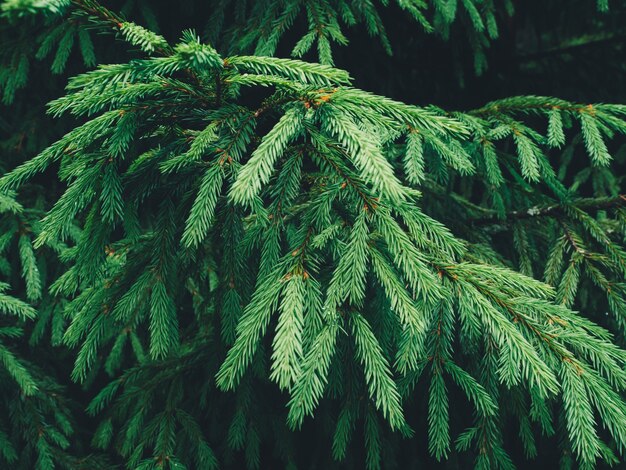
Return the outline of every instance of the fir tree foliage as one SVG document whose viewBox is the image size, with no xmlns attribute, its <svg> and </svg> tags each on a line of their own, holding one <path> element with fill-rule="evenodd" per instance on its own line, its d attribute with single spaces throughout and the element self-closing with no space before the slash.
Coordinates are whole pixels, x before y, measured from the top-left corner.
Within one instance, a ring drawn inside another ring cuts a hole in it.
<svg viewBox="0 0 626 470">
<path fill-rule="evenodd" d="M 515 422 L 525 458 L 538 456 L 536 439 L 551 438 L 583 468 L 622 461 L 626 442 L 626 354 L 620 345 L 626 331 L 626 199 L 614 174 L 611 142 L 626 133 L 626 105 L 578 103 L 546 96 L 511 96 L 465 112 L 414 106 L 359 89 L 348 72 L 334 67 L 332 47 L 348 43 L 344 30 L 360 23 L 392 53 L 378 5 L 369 1 L 216 2 L 204 35 L 185 29 L 177 43 L 90 0 L 6 0 L 1 4 L 7 29 L 24 21 L 42 22 L 50 32 L 28 51 L 2 51 L 0 86 L 7 104 L 26 83 L 29 60 L 51 57 L 51 73 L 62 74 L 76 42 L 88 70 L 69 78 L 65 94 L 47 104 L 50 116 L 73 118 L 70 132 L 0 177 L 0 270 L 24 295 L 13 295 L 10 283 L 0 283 L 0 312 L 9 319 L 0 326 L 1 397 L 11 407 L 9 421 L 0 420 L 0 458 L 8 464 L 21 460 L 26 468 L 107 468 L 109 457 L 129 468 L 225 468 L 243 459 L 248 468 L 263 468 L 267 445 L 285 466 L 303 465 L 294 442 L 316 424 L 329 435 L 325 453 L 341 466 L 362 449 L 366 468 L 393 467 L 395 449 L 423 439 L 433 460 L 469 455 L 476 468 L 515 468 L 505 437 L 507 423 Z M 485 68 L 484 48 L 498 37 L 497 10 L 513 15 L 511 2 L 467 0 L 397 1 L 397 6 L 425 31 L 449 38 L 458 22 L 472 46 L 477 73 Z M 99 424 L 88 435 L 88 444 L 72 445 L 76 427 L 64 388 L 17 352 L 28 329 L 33 347 L 49 336 L 52 344 L 72 353 L 71 379 L 90 394 L 87 413 Z M 114 33 L 134 57 L 102 64 L 90 35 Z M 57 175 L 61 188 L 44 203 L 27 197 L 41 174 Z M 288 59 L 273 57 L 288 30 L 302 18 L 307 25 Z M 588 289 L 605 297 L 609 320 L 597 316 L 598 301 L 582 298 Z M 493 241 L 505 231 L 514 241 L 502 250 Z M 593 197 L 583 197 L 578 188 L 589 182 L 598 189 Z M 300 60 L 316 45 L 319 63 Z M 454 417 L 459 404 L 472 410 Z M 230 14 L 235 20 L 228 29 L 221 26 Z M 572 165 L 574 151 L 584 164 Z"/>
</svg>

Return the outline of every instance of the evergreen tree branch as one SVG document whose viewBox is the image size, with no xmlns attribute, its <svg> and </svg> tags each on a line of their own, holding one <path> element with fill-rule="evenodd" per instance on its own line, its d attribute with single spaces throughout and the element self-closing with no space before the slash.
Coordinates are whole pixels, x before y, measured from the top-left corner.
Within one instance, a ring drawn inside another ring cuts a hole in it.
<svg viewBox="0 0 626 470">
<path fill-rule="evenodd" d="M 477 217 L 470 219 L 472 223 L 479 225 L 492 224 L 505 224 L 512 223 L 516 220 L 521 220 L 538 217 L 549 217 L 560 218 L 568 216 L 567 207 L 574 207 L 587 212 L 593 212 L 598 210 L 602 210 L 618 208 L 626 206 L 626 195 L 621 195 L 614 197 L 592 198 L 584 198 L 574 199 L 566 205 L 562 204 L 554 204 L 534 206 L 526 210 L 518 211 L 511 211 L 502 215 L 495 213 L 493 215 Z"/>
</svg>

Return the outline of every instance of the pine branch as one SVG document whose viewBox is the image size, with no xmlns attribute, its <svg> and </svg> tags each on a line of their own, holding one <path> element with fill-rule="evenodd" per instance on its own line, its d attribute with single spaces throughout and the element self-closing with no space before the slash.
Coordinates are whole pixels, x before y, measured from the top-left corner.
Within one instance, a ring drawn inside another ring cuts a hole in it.
<svg viewBox="0 0 626 470">
<path fill-rule="evenodd" d="M 593 115 L 594 111 L 594 104 L 580 104 L 574 103 L 564 100 L 543 96 L 531 96 L 521 96 L 506 98 L 491 102 L 480 108 L 469 112 L 469 114 L 480 116 L 498 115 L 504 113 L 527 112 L 541 112 L 554 109 L 562 111 L 581 113 L 587 113 Z"/>
<path fill-rule="evenodd" d="M 124 20 L 120 16 L 103 6 L 95 0 L 71 0 L 71 4 L 78 9 L 83 11 L 95 17 L 108 24 L 112 27 L 118 29 L 122 29 Z"/>
<path fill-rule="evenodd" d="M 608 140 L 626 132 L 626 105 L 577 103 L 540 95 L 505 98 L 465 113 L 411 105 L 352 87 L 350 73 L 332 67 L 333 44 L 347 44 L 342 27 L 362 24 L 391 51 L 378 3 L 368 0 L 213 2 L 208 34 L 226 57 L 190 30 L 176 43 L 123 18 L 163 7 L 153 1 L 129 2 L 122 16 L 91 0 L 2 0 L 12 19 L 39 12 L 46 27 L 46 38 L 23 38 L 39 59 L 53 53 L 53 73 L 72 65 L 73 44 L 78 40 L 85 65 L 96 65 L 101 41 L 92 44 L 87 30 L 113 31 L 142 57 L 116 61 L 70 79 L 65 95 L 48 105 L 53 118 L 67 113 L 81 122 L 62 138 L 0 179 L 0 273 L 10 284 L 0 284 L 0 310 L 4 311 L 0 350 L 0 400 L 13 411 L 9 420 L 0 415 L 0 464 L 23 458 L 26 467 L 72 467 L 63 451 L 96 447 L 126 468 L 215 468 L 245 461 L 249 468 L 301 466 L 299 429 L 306 419 L 307 435 L 323 435 L 336 420 L 332 447 L 316 453 L 316 463 L 332 467 L 332 455 L 350 467 L 359 451 L 368 469 L 402 466 L 393 456 L 414 458 L 413 434 L 404 416 L 424 415 L 414 438 L 429 441 L 425 465 L 444 458 L 463 466 L 512 468 L 519 455 L 506 453 L 511 426 L 517 427 L 526 457 L 538 453 L 534 432 L 542 429 L 546 440 L 564 442 L 570 457 L 582 465 L 618 462 L 626 447 L 625 354 L 611 334 L 626 324 L 626 254 L 621 237 L 626 231 L 625 197 L 620 189 L 621 154 L 610 155 Z M 399 8 L 444 38 L 459 38 L 452 24 L 465 24 L 478 71 L 484 66 L 484 47 L 497 36 L 498 2 L 474 0 L 397 1 Z M 73 380 L 83 383 L 89 414 L 101 418 L 97 427 L 79 417 L 81 432 L 71 435 L 71 420 L 58 403 L 70 394 L 48 391 L 35 366 L 19 358 L 24 350 L 43 367 L 65 372 L 49 349 L 47 330 L 62 362 L 74 358 Z M 29 57 L 12 55 L 6 65 L 0 62 L 0 83 L 11 95 L 24 79 Z M 316 42 L 320 63 L 270 57 L 304 27 L 293 53 L 302 57 Z M 58 174 L 58 189 L 24 184 L 45 171 Z M 490 234 L 513 223 L 513 244 Z M 583 144 L 590 159 L 571 164 L 575 145 Z M 544 284 L 535 279 L 549 250 Z M 21 336 L 35 320 L 28 347 Z M 453 433 L 468 425 L 455 446 Z M 594 196 L 577 198 L 580 186 Z M 13 142 L 6 145 L 12 166 Z M 570 140 L 574 123 L 580 134 Z M 19 298 L 37 302 L 37 310 Z"/>
<path fill-rule="evenodd" d="M 477 225 L 498 224 L 508 224 L 518 220 L 540 217 L 549 217 L 560 218 L 568 216 L 567 208 L 572 206 L 587 212 L 618 208 L 626 206 L 626 195 L 620 195 L 615 197 L 595 198 L 582 198 L 576 199 L 566 205 L 562 204 L 552 204 L 548 205 L 534 206 L 526 210 L 518 211 L 511 211 L 504 214 L 504 216 L 494 213 L 493 215 L 477 217 L 468 220 Z"/>
</svg>

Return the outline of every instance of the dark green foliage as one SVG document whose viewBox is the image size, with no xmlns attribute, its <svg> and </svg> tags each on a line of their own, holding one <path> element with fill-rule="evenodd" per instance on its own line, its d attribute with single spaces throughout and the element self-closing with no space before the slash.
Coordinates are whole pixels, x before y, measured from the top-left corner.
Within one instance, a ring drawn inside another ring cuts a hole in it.
<svg viewBox="0 0 626 470">
<path fill-rule="evenodd" d="M 487 72 L 489 46 L 499 47 L 502 26 L 515 17 L 512 2 L 491 0 L 373 1 L 239 1 L 189 2 L 188 26 L 168 17 L 172 8 L 145 1 L 113 2 L 107 8 L 94 0 L 6 0 L 1 3 L 0 42 L 14 46 L 0 49 L 0 88 L 9 118 L 0 117 L 2 168 L 0 180 L 0 376 L 0 462 L 22 468 L 371 468 L 516 468 L 533 464 L 590 467 L 623 462 L 626 439 L 626 351 L 626 199 L 623 188 L 626 105 L 582 102 L 532 94 L 493 99 L 463 112 L 410 104 L 359 88 L 369 64 L 344 58 L 342 51 L 364 49 L 348 42 L 349 33 L 372 35 L 373 62 L 407 56 L 420 38 L 472 58 L 473 77 Z M 64 80 L 65 94 L 53 82 L 39 88 L 30 69 L 43 60 Z M 28 108 L 46 100 L 57 130 L 25 138 L 52 120 Z M 457 71 L 448 75 L 447 90 L 458 90 L 468 72 L 463 60 L 454 60 Z M 608 3 L 575 6 L 603 20 Z M 408 29 L 412 40 L 397 45 L 389 38 Z M 559 24 L 545 39 L 556 39 L 566 27 Z"/>
</svg>

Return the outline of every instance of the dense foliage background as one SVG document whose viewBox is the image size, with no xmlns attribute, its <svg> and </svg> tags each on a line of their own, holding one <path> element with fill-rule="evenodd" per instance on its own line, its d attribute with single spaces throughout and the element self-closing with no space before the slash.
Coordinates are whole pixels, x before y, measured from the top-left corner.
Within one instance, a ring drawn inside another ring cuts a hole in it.
<svg viewBox="0 0 626 470">
<path fill-rule="evenodd" d="M 0 257 L 0 443 L 0 463 L 11 468 L 442 468 L 589 467 L 622 464 L 626 433 L 624 332 L 626 328 L 625 174 L 626 63 L 624 59 L 626 4 L 605 1 L 413 0 L 384 1 L 228 0 L 179 2 L 63 0 L 3 0 L 0 21 Z"/>
</svg>

